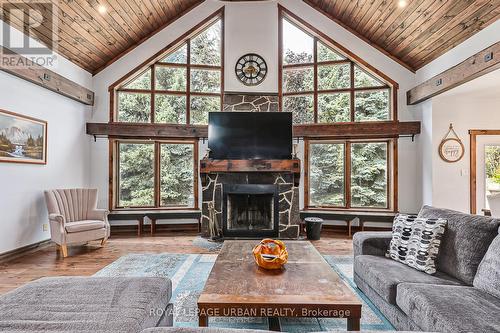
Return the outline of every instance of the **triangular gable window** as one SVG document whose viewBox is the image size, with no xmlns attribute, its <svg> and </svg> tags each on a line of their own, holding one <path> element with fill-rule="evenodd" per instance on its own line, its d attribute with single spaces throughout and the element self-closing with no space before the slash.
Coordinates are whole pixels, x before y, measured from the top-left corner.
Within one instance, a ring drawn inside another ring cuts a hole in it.
<svg viewBox="0 0 500 333">
<path fill-rule="evenodd" d="M 322 39 L 324 36 L 315 35 L 310 28 L 302 26 L 296 19 L 287 15 L 281 15 L 281 43 L 280 48 L 282 63 L 280 82 L 281 94 L 281 110 L 293 113 L 294 124 L 348 122 L 371 121 L 385 121 L 393 119 L 392 109 L 392 85 L 370 70 L 366 64 L 361 64 L 351 58 L 345 49 L 337 49 L 334 41 Z"/>
</svg>

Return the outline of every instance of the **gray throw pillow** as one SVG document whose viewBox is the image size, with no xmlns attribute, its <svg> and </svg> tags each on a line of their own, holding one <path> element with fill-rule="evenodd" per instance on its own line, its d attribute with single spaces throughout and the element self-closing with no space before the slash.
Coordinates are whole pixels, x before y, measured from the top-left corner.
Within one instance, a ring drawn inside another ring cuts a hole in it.
<svg viewBox="0 0 500 333">
<path fill-rule="evenodd" d="M 477 273 L 475 277 L 473 282 L 473 286 L 486 292 L 496 297 L 500 298 L 500 235 L 498 235 L 493 241 L 489 247 L 485 255 L 478 268 Z"/>
<path fill-rule="evenodd" d="M 477 269 L 487 250 L 491 243 L 498 233 L 498 229 L 500 225 L 500 220 L 490 217 L 467 214 L 447 209 L 436 208 L 429 206 L 424 206 L 417 217 L 430 218 L 442 218 L 447 220 L 446 232 L 443 237 L 441 246 L 436 263 L 438 271 L 445 273 L 460 280 L 469 285 L 472 285 Z"/>
<path fill-rule="evenodd" d="M 394 220 L 392 237 L 389 248 L 386 254 L 387 257 L 405 264 L 420 271 L 430 274 L 436 273 L 435 261 L 438 254 L 442 236 L 444 234 L 447 221 L 443 219 L 431 219 L 419 218 L 415 215 L 397 214 Z"/>
</svg>

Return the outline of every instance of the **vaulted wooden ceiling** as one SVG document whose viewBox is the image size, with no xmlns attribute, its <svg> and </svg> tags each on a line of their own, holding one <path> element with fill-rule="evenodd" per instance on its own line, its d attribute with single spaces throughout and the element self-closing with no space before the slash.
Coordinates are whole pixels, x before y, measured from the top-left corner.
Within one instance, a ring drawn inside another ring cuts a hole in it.
<svg viewBox="0 0 500 333">
<path fill-rule="evenodd" d="M 495 21 L 500 18 L 500 0 L 406 0 L 407 5 L 403 7 L 398 6 L 400 0 L 302 0 L 349 30 L 411 70 L 417 70 Z M 97 72 L 140 43 L 205 0 L 51 0 L 58 13 L 58 53 L 92 73 Z M 36 35 L 31 35 L 46 44 L 52 35 L 52 28 L 44 25 L 35 28 Z M 10 24 L 21 30 L 23 26 L 22 20 L 14 14 L 11 18 Z M 5 3 L 13 3 L 16 8 L 21 6 L 18 0 L 1 0 Z M 5 19 L 3 10 L 1 19 Z M 40 18 L 32 17 L 36 22 Z"/>
<path fill-rule="evenodd" d="M 204 0 L 49 0 L 53 3 L 58 15 L 57 37 L 58 41 L 58 53 L 90 72 L 95 73 L 135 46 L 202 2 Z M 44 24 L 35 28 L 36 34 L 30 32 L 31 36 L 45 44 L 49 43 L 54 29 L 48 24 Z M 18 12 L 14 11 L 10 16 L 11 20 L 10 24 L 22 31 L 24 26 Z M 22 6 L 34 6 L 27 0 L 22 4 L 17 0 L 0 0 L 6 3 L 10 3 L 20 10 Z M 31 16 L 35 21 L 40 22 L 40 18 Z M 2 6 L 2 18 L 3 20 L 5 11 Z"/>
<path fill-rule="evenodd" d="M 405 6 L 400 6 L 400 0 L 303 0 L 310 5 L 393 58 L 411 70 L 416 70 L 427 64 L 500 18 L 500 0 L 404 0 Z"/>
</svg>

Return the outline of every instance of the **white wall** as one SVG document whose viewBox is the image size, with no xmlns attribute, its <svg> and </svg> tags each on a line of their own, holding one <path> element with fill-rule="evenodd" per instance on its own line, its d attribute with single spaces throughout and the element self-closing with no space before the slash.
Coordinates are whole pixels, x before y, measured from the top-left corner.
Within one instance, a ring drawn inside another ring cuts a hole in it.
<svg viewBox="0 0 500 333">
<path fill-rule="evenodd" d="M 225 4 L 225 91 L 263 92 L 277 92 L 278 82 L 278 11 L 277 4 L 279 3 L 340 43 L 399 83 L 400 87 L 398 96 L 399 120 L 418 120 L 418 115 L 410 111 L 406 104 L 405 92 L 414 86 L 414 73 L 409 71 L 300 0 L 245 2 L 233 3 L 208 0 L 164 29 L 94 77 L 93 84 L 97 96 L 92 118 L 96 122 L 108 122 L 109 108 L 108 87 L 159 50 Z M 417 211 L 421 204 L 421 188 L 420 183 L 415 176 L 419 169 L 417 161 L 418 145 L 409 139 L 401 139 L 399 147 L 399 181 L 400 187 L 399 204 L 402 211 Z M 247 87 L 239 83 L 235 77 L 234 66 L 237 59 L 248 52 L 260 53 L 265 59 L 269 68 L 268 76 L 261 85 L 254 87 Z M 91 147 L 91 184 L 99 188 L 101 193 L 106 193 L 108 186 L 108 149 L 107 140 L 100 140 Z M 107 206 L 107 198 L 100 196 L 100 205 Z"/>
<path fill-rule="evenodd" d="M 89 138 L 85 133 L 85 124 L 90 115 L 90 108 L 70 99 L 6 73 L 0 71 L 0 109 L 6 110 L 48 121 L 48 138 L 47 165 L 38 165 L 11 163 L 0 163 L 0 206 L 2 231 L 0 235 L 0 253 L 5 252 L 50 238 L 49 231 L 43 231 L 43 224 L 48 222 L 47 212 L 43 195 L 44 189 L 88 186 L 89 178 Z M 87 87 L 91 87 L 91 75 L 62 57 L 58 57 L 57 68 L 50 68 L 58 73 Z"/>
<path fill-rule="evenodd" d="M 243 91 L 250 92 L 267 92 L 276 93 L 278 90 L 278 69 L 277 71 L 278 57 L 277 51 L 278 39 L 277 9 L 275 1 L 267 1 L 257 5 L 254 3 L 237 2 L 226 6 L 225 13 L 225 83 L 225 90 L 230 92 L 233 91 L 239 92 Z M 256 53 L 263 57 L 269 69 L 265 80 L 260 84 L 256 86 L 246 86 L 239 81 L 236 76 L 234 71 L 234 67 L 238 59 L 243 55 L 248 53 Z"/>
<path fill-rule="evenodd" d="M 422 133 L 419 139 L 419 150 L 417 154 L 421 165 L 420 175 L 422 186 L 422 203 L 454 209 L 465 212 L 469 212 L 469 158 L 470 154 L 468 129 L 500 129 L 500 114 L 498 108 L 500 97 L 500 70 L 497 71 L 476 79 L 433 98 L 414 107 L 414 112 L 422 121 Z M 415 86 L 456 65 L 480 51 L 500 41 L 500 21 L 497 21 L 479 32 L 417 71 Z M 456 163 L 447 163 L 441 160 L 438 153 L 438 147 L 447 130 L 450 123 L 454 124 L 455 129 L 466 147 L 464 158 Z"/>
<path fill-rule="evenodd" d="M 469 212 L 469 205 L 470 143 L 468 131 L 472 129 L 500 129 L 500 81 L 500 69 L 487 75 L 477 79 L 432 99 L 432 109 L 427 111 L 426 117 L 432 117 L 432 141 L 430 146 L 431 166 L 423 169 L 430 173 L 423 181 L 432 183 L 432 199 L 425 202 L 435 206 L 448 208 L 465 212 Z M 447 131 L 450 123 L 452 123 L 456 132 L 465 146 L 465 154 L 461 160 L 455 163 L 448 163 L 439 158 L 438 147 Z"/>
</svg>

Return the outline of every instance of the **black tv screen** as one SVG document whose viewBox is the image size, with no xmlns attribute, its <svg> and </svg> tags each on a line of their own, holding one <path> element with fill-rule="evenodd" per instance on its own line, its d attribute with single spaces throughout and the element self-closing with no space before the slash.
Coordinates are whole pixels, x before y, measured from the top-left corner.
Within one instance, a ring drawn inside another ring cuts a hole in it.
<svg viewBox="0 0 500 333">
<path fill-rule="evenodd" d="M 292 114 L 289 112 L 211 112 L 209 115 L 208 138 L 208 146 L 210 150 L 209 157 L 213 159 L 290 159 L 292 154 Z"/>
</svg>

